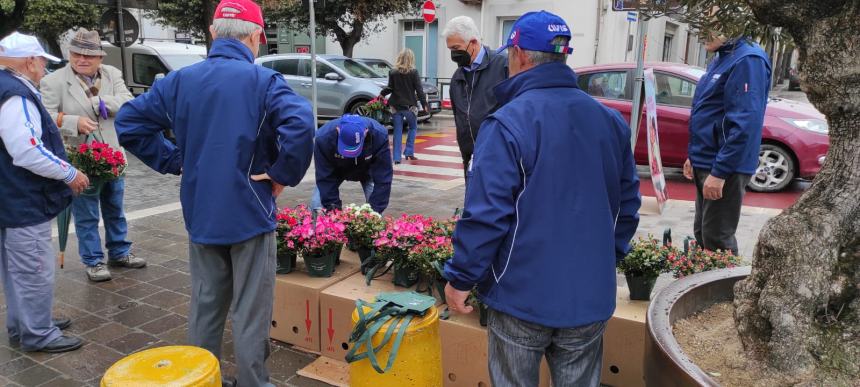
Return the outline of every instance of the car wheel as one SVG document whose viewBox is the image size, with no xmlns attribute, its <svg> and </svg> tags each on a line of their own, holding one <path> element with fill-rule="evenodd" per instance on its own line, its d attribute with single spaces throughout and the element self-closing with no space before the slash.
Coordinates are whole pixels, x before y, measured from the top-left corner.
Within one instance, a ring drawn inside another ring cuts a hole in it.
<svg viewBox="0 0 860 387">
<path fill-rule="evenodd" d="M 794 160 L 790 151 L 780 146 L 771 144 L 762 144 L 760 148 L 759 161 L 759 165 L 756 172 L 752 177 L 748 186 L 752 190 L 758 192 L 776 192 L 782 190 L 788 186 L 796 176 L 796 169 Z"/>
<path fill-rule="evenodd" d="M 366 114 L 365 105 L 370 101 L 366 100 L 357 100 L 348 108 L 348 112 L 354 114 L 365 116 L 368 114 Z"/>
</svg>

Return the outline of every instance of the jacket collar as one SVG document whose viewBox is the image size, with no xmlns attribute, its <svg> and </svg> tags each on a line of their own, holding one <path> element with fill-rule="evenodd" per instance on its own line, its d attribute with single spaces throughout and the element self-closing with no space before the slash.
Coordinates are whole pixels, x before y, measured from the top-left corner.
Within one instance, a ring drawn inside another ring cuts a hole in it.
<svg viewBox="0 0 860 387">
<path fill-rule="evenodd" d="M 77 78 L 77 77 L 70 63 L 60 70 L 64 76 L 68 92 L 80 106 L 88 117 L 92 119 L 96 116 L 93 110 L 92 103 L 86 95 L 86 93 Z M 106 79 L 100 66 L 99 72 L 101 73 L 103 85 L 111 85 L 111 80 Z"/>
<path fill-rule="evenodd" d="M 504 105 L 526 91 L 534 89 L 563 87 L 570 88 L 578 88 L 576 74 L 570 67 L 563 63 L 554 62 L 540 65 L 531 69 L 516 75 L 502 82 L 495 86 L 494 91 L 499 105 Z"/>
<path fill-rule="evenodd" d="M 250 63 L 254 63 L 254 56 L 248 47 L 238 40 L 230 38 L 220 38 L 214 40 L 208 54 L 208 58 L 213 58 L 218 57 L 230 59 L 244 60 Z"/>
<path fill-rule="evenodd" d="M 493 59 L 497 54 L 487 46 L 482 46 L 485 51 L 485 55 L 482 61 L 477 68 L 471 71 L 472 73 L 476 73 L 481 71 L 487 68 L 490 64 Z M 465 71 L 463 67 L 458 67 L 453 76 L 451 80 L 465 80 Z"/>
<path fill-rule="evenodd" d="M 724 43 L 717 51 L 722 55 L 729 55 L 733 53 L 737 48 L 744 44 L 749 43 L 748 38 L 742 36 L 740 37 L 732 38 Z"/>
</svg>

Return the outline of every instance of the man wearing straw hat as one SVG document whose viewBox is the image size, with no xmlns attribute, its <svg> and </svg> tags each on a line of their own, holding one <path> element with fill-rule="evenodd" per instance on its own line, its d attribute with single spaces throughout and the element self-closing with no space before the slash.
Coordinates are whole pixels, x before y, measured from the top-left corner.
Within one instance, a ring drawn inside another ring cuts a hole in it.
<svg viewBox="0 0 860 387">
<path fill-rule="evenodd" d="M 69 319 L 52 319 L 54 272 L 54 256 L 51 240 L 51 220 L 69 205 L 73 193 L 80 193 L 89 183 L 88 178 L 68 164 L 59 131 L 40 101 L 41 97 L 37 88 L 48 60 L 60 61 L 45 52 L 35 37 L 15 32 L 0 41 L 0 151 L 0 207 L 0 270 L 6 301 L 6 327 L 11 347 L 20 346 L 24 351 L 65 352 L 80 348 L 82 343 L 79 338 L 64 336 L 61 331 L 72 323 Z"/>
<path fill-rule="evenodd" d="M 114 127 L 114 117 L 122 105 L 134 98 L 125 85 L 121 71 L 111 66 L 101 64 L 106 52 L 102 50 L 98 32 L 81 29 L 77 30 L 69 46 L 70 60 L 68 65 L 44 77 L 41 84 L 44 105 L 57 124 L 67 145 L 75 146 L 95 140 L 109 144 L 112 148 L 121 150 Z M 121 177 L 105 183 L 97 194 L 76 196 L 72 205 L 79 252 L 82 262 L 86 267 L 86 274 L 89 281 L 98 282 L 111 280 L 111 274 L 107 267 L 143 268 L 147 262 L 131 253 L 131 242 L 127 239 L 128 229 L 123 206 L 125 179 Z M 99 232 L 100 211 L 104 224 L 108 259 L 106 267 Z"/>
</svg>

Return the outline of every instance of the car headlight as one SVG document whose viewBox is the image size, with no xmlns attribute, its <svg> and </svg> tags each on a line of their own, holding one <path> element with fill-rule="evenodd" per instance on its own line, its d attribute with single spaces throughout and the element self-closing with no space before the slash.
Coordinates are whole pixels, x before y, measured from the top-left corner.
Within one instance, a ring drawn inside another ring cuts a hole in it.
<svg viewBox="0 0 860 387">
<path fill-rule="evenodd" d="M 382 88 L 388 87 L 386 82 L 374 81 L 374 84 Z"/>
<path fill-rule="evenodd" d="M 824 134 L 829 134 L 829 127 L 827 121 L 819 119 L 804 119 L 786 118 L 782 118 L 782 120 L 788 123 L 797 128 L 817 133 Z"/>
</svg>

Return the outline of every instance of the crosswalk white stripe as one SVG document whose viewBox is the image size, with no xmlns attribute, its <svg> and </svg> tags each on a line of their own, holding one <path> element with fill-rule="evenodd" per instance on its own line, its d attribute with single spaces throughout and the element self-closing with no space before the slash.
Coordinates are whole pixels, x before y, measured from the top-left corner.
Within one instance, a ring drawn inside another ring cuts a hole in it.
<svg viewBox="0 0 860 387">
<path fill-rule="evenodd" d="M 459 168 L 449 168 L 437 167 L 403 164 L 399 165 L 395 166 L 395 171 L 401 171 L 423 173 L 433 174 L 446 176 L 457 177 L 463 177 L 463 170 Z"/>
<path fill-rule="evenodd" d="M 434 161 L 441 162 L 447 162 L 451 163 L 462 164 L 462 157 L 446 156 L 436 155 L 420 153 L 416 153 L 416 157 L 420 160 Z"/>
<path fill-rule="evenodd" d="M 458 146 L 440 145 L 436 145 L 434 146 L 426 148 L 429 150 L 442 151 L 460 152 L 459 148 Z"/>
</svg>

